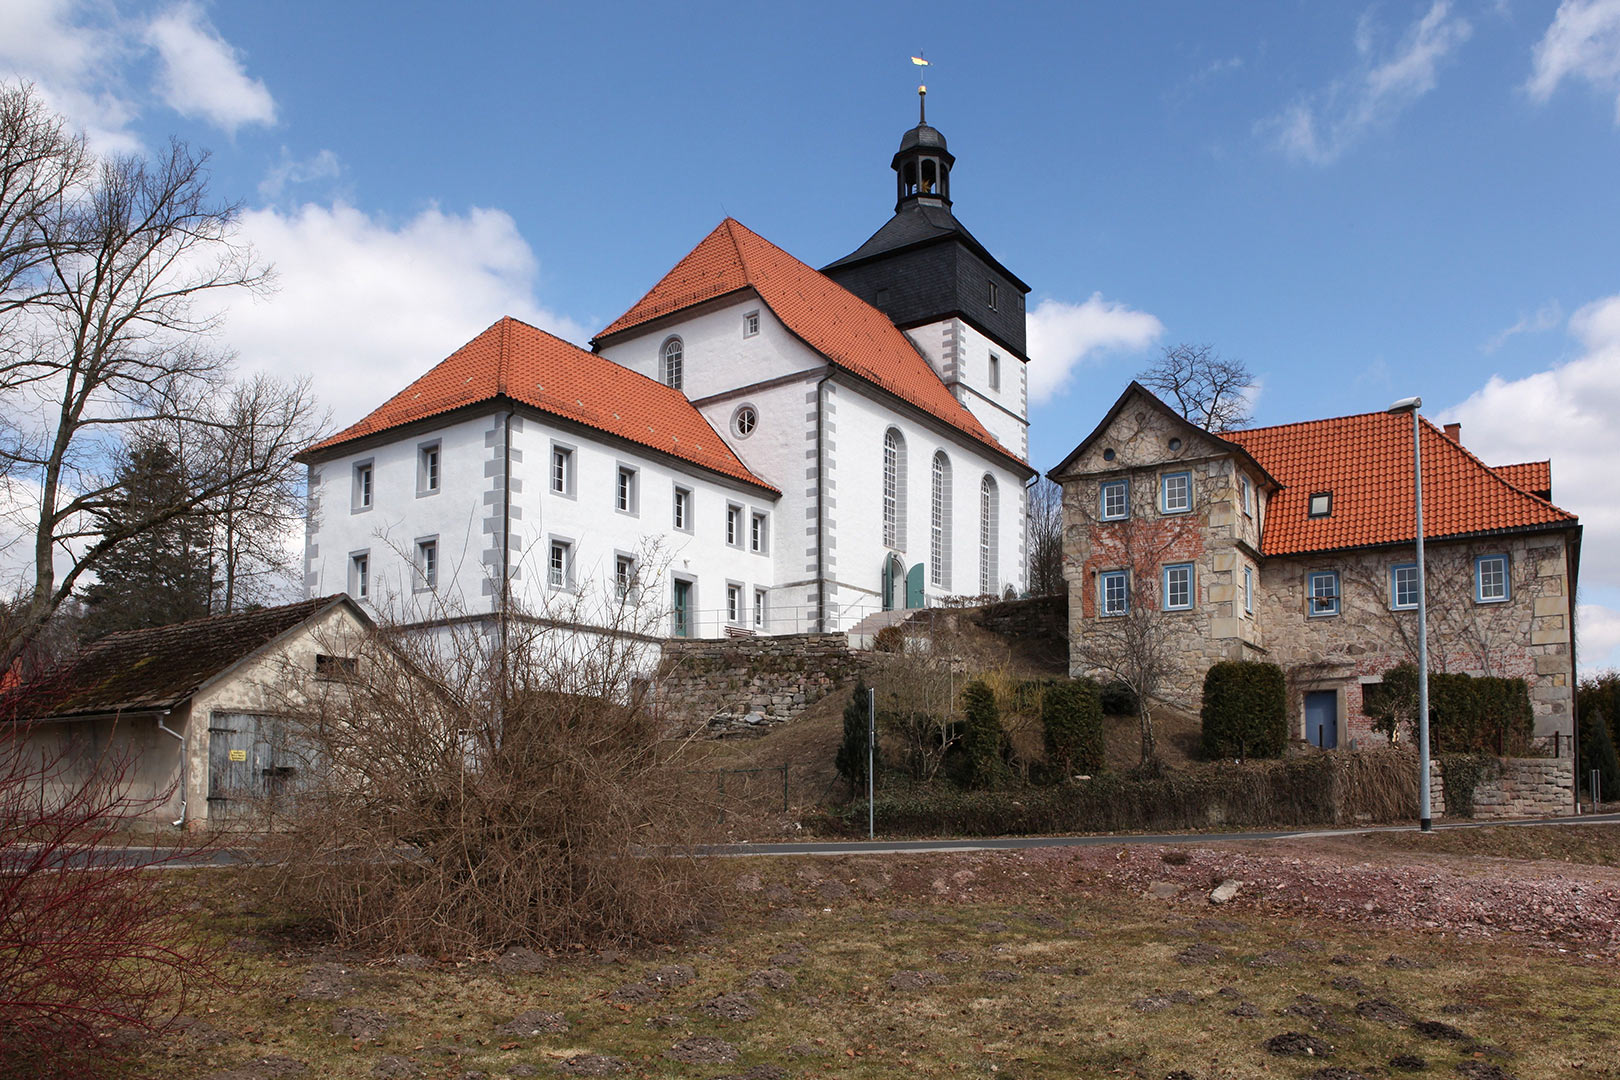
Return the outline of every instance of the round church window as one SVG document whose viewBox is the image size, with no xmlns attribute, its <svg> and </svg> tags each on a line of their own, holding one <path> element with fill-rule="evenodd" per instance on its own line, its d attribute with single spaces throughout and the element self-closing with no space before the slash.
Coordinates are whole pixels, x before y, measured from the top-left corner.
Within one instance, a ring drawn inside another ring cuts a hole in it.
<svg viewBox="0 0 1620 1080">
<path fill-rule="evenodd" d="M 747 438 L 757 427 L 758 420 L 757 413 L 754 407 L 750 405 L 742 405 L 734 414 L 732 422 L 732 429 L 739 438 Z"/>
</svg>

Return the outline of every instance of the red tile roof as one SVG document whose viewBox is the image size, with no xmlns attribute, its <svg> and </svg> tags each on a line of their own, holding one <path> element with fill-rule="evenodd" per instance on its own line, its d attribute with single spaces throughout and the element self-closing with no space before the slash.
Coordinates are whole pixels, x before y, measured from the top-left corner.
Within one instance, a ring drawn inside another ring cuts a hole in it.
<svg viewBox="0 0 1620 1080">
<path fill-rule="evenodd" d="M 1494 466 L 1493 471 L 1516 486 L 1532 493 L 1551 492 L 1551 461 L 1537 461 L 1506 465 Z"/>
<path fill-rule="evenodd" d="M 497 322 L 357 423 L 305 451 L 310 456 L 360 438 L 463 407 L 504 397 L 771 491 L 778 490 L 750 472 L 682 393 L 518 320 L 507 317 Z"/>
<path fill-rule="evenodd" d="M 1283 485 L 1268 505 L 1262 546 L 1264 555 L 1286 555 L 1411 541 L 1415 538 L 1412 474 L 1411 420 L 1406 415 L 1381 412 L 1224 433 L 1222 437 L 1243 447 Z M 1425 420 L 1422 424 L 1425 536 L 1435 538 L 1518 529 L 1576 524 L 1576 517 L 1515 485 Z M 1332 492 L 1331 515 L 1320 518 L 1308 517 L 1309 497 L 1316 492 Z"/>
<path fill-rule="evenodd" d="M 952 394 L 912 343 L 885 315 L 828 278 L 728 217 L 658 282 L 643 298 L 596 336 L 596 342 L 702 302 L 750 287 L 788 329 L 835 365 L 877 385 L 1016 461 L 1018 451 L 1002 446 Z"/>
</svg>

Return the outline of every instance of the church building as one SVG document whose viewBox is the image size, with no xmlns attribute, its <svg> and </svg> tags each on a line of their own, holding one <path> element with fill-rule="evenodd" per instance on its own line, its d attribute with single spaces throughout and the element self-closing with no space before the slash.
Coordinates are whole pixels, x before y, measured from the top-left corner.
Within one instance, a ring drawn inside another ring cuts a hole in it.
<svg viewBox="0 0 1620 1080">
<path fill-rule="evenodd" d="M 584 349 L 512 318 L 501 319 L 358 422 L 305 452 L 311 494 L 306 546 L 306 595 L 343 591 L 393 621 L 419 625 L 509 611 L 582 626 L 604 625 L 627 600 L 656 616 L 655 636 L 703 637 L 845 630 L 878 611 L 928 606 L 946 597 L 1019 594 L 1026 584 L 1027 395 L 1024 285 L 953 216 L 950 155 L 943 135 L 924 121 L 906 133 L 892 161 L 897 199 L 891 220 L 848 255 L 817 271 L 728 217 Z"/>
</svg>

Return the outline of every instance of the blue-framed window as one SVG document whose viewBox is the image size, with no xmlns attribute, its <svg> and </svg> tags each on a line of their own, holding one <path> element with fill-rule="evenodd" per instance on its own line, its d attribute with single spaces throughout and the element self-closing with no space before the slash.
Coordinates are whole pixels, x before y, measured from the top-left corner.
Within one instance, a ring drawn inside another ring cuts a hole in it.
<svg viewBox="0 0 1620 1080">
<path fill-rule="evenodd" d="M 1308 615 L 1312 617 L 1333 616 L 1340 614 L 1340 583 L 1338 571 L 1328 571 L 1326 572 L 1313 572 L 1308 575 Z"/>
<path fill-rule="evenodd" d="M 1240 497 L 1241 509 L 1244 516 L 1253 517 L 1253 498 L 1252 483 L 1246 474 L 1240 473 L 1238 477 L 1238 484 Z"/>
<path fill-rule="evenodd" d="M 1419 589 L 1417 565 L 1413 564 L 1398 564 L 1391 567 L 1390 608 L 1397 610 L 1416 609 L 1419 605 Z"/>
<path fill-rule="evenodd" d="M 1190 610 L 1194 607 L 1193 598 L 1194 568 L 1192 563 L 1165 566 L 1163 574 L 1163 610 L 1172 611 Z"/>
<path fill-rule="evenodd" d="M 1100 513 L 1102 520 L 1120 520 L 1129 517 L 1129 481 L 1124 479 L 1101 482 L 1099 495 Z"/>
<path fill-rule="evenodd" d="M 1128 576 L 1127 571 L 1107 571 L 1099 575 L 1099 612 L 1102 617 L 1127 615 L 1130 606 Z"/>
<path fill-rule="evenodd" d="M 1243 569 L 1243 596 L 1244 610 L 1246 614 L 1253 614 L 1254 587 L 1253 568 L 1246 565 Z"/>
<path fill-rule="evenodd" d="M 1169 514 L 1186 513 L 1192 511 L 1192 488 L 1190 472 L 1168 473 L 1161 477 L 1160 508 L 1162 513 Z"/>
<path fill-rule="evenodd" d="M 1505 554 L 1481 556 L 1475 559 L 1475 600 L 1479 603 L 1490 603 L 1505 602 L 1510 599 L 1510 586 L 1508 572 L 1509 561 Z"/>
</svg>

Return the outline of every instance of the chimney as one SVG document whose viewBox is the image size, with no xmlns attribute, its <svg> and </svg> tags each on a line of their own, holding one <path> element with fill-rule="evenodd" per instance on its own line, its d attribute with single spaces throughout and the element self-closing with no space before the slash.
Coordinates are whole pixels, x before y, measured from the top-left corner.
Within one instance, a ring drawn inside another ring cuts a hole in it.
<svg viewBox="0 0 1620 1080">
<path fill-rule="evenodd" d="M 1461 423 L 1448 423 L 1444 425 L 1444 433 L 1447 438 L 1460 445 L 1460 437 Z"/>
</svg>

